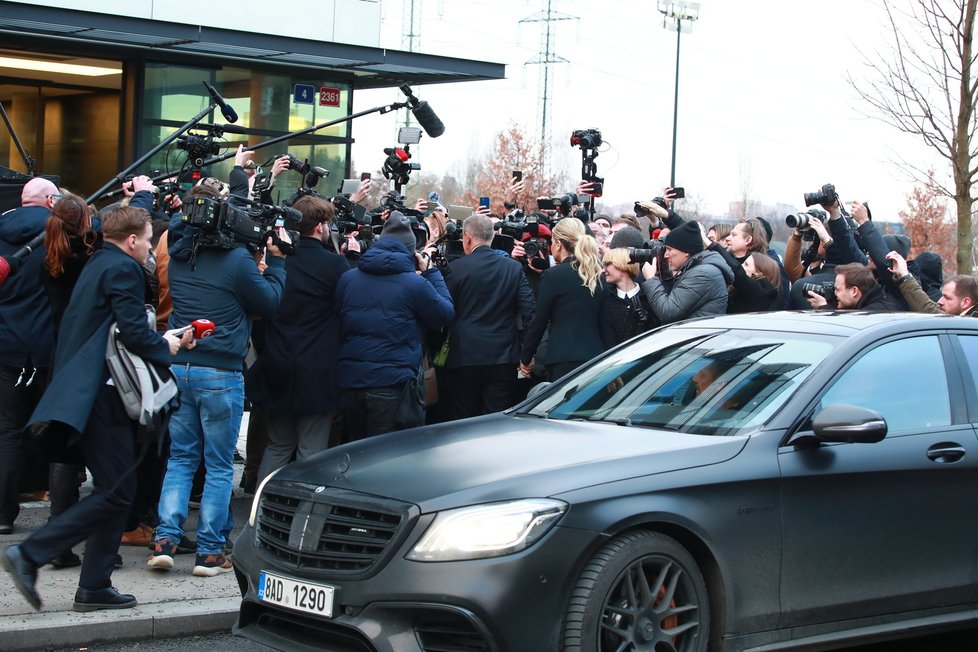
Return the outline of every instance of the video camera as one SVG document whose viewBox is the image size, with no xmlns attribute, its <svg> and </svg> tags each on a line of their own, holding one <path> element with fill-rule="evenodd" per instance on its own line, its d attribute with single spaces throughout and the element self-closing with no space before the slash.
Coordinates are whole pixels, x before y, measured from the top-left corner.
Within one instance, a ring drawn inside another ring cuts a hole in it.
<svg viewBox="0 0 978 652">
<path fill-rule="evenodd" d="M 522 211 L 514 211 L 508 215 L 506 220 L 498 222 L 493 227 L 499 232 L 493 239 L 492 248 L 508 252 L 512 252 L 515 243 L 520 242 L 524 248 L 525 254 L 524 263 L 539 271 L 549 268 L 550 262 L 548 257 L 550 242 L 552 235 L 548 226 L 540 221 L 540 216 L 536 214 L 525 215 Z"/>
<path fill-rule="evenodd" d="M 603 177 L 598 177 L 595 160 L 598 155 L 597 149 L 603 142 L 600 131 L 596 129 L 574 130 L 570 138 L 570 145 L 582 148 L 582 179 L 592 183 L 591 196 L 600 198 L 603 194 Z M 593 216 L 593 202 L 588 215 Z M 586 221 L 588 218 L 580 218 Z"/>
<path fill-rule="evenodd" d="M 387 157 L 382 166 L 382 172 L 385 178 L 392 180 L 398 187 L 408 183 L 411 172 L 422 169 L 419 163 L 409 162 L 411 156 L 408 144 L 402 148 L 398 147 L 390 148 L 386 148 L 383 150 Z"/>
<path fill-rule="evenodd" d="M 268 205 L 235 198 L 246 203 L 242 206 L 233 206 L 226 200 L 219 200 L 206 197 L 195 197 L 185 211 L 183 222 L 200 230 L 197 240 L 199 246 L 211 248 L 230 249 L 240 244 L 254 251 L 260 248 L 269 237 L 288 256 L 295 252 L 294 243 L 299 241 L 299 234 L 293 230 L 287 230 L 293 244 L 283 243 L 275 230 L 289 222 L 297 223 L 302 219 L 301 212 L 288 207 Z"/>
<path fill-rule="evenodd" d="M 575 193 L 567 193 L 556 197 L 537 199 L 537 205 L 539 210 L 555 210 L 561 215 L 566 217 L 570 214 L 572 206 L 581 204 L 581 200 Z"/>
</svg>

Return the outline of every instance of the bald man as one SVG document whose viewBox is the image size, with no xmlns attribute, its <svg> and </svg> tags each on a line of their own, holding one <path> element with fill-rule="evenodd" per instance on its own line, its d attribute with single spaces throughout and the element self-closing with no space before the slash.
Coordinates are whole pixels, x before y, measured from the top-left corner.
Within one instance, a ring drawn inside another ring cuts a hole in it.
<svg viewBox="0 0 978 652">
<path fill-rule="evenodd" d="M 43 392 L 54 342 L 54 333 L 49 306 L 40 278 L 40 272 L 46 250 L 42 245 L 26 257 L 17 273 L 10 276 L 0 288 L 0 534 L 11 533 L 19 511 L 18 496 L 22 488 L 35 489 L 46 486 L 47 465 L 27 454 L 24 427 Z M 58 187 L 48 179 L 37 177 L 25 184 L 22 193 L 22 206 L 0 214 L 0 256 L 9 256 L 43 232 L 54 205 L 61 195 Z"/>
</svg>

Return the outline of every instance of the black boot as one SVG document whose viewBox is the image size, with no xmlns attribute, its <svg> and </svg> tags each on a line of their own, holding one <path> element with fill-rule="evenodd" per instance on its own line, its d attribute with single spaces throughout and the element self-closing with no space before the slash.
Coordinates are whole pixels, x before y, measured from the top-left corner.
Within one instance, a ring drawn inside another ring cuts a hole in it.
<svg viewBox="0 0 978 652">
<path fill-rule="evenodd" d="M 85 612 L 106 609 L 120 609 L 131 608 L 137 606 L 137 600 L 133 595 L 121 594 L 113 587 L 97 590 L 89 590 L 79 587 L 76 591 L 73 607 L 75 611 Z"/>
</svg>

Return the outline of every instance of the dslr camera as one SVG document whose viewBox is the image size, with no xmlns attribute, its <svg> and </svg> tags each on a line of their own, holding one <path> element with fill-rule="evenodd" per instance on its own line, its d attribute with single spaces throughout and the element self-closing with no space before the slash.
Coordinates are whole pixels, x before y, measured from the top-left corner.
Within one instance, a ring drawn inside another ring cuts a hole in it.
<svg viewBox="0 0 978 652">
<path fill-rule="evenodd" d="M 786 215 L 785 222 L 789 228 L 797 229 L 803 233 L 806 239 L 812 239 L 814 236 L 814 232 L 811 226 L 811 218 L 817 218 L 825 224 L 829 216 L 823 211 L 818 209 L 810 209 L 809 211 L 802 213 Z"/>
<path fill-rule="evenodd" d="M 836 300 L 834 282 L 829 280 L 815 283 L 811 282 L 802 283 L 802 287 L 803 297 L 807 297 L 807 292 L 812 292 L 825 298 L 829 305 L 836 305 Z"/>
<path fill-rule="evenodd" d="M 825 205 L 830 205 L 838 201 L 839 197 L 833 184 L 824 184 L 819 191 L 804 193 L 804 200 L 806 207 L 818 204 Z"/>
</svg>

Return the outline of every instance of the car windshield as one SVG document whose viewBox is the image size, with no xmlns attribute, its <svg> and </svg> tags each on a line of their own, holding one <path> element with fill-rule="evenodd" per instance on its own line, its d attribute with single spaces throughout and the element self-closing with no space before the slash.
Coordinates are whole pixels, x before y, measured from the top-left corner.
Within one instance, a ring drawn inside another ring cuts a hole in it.
<svg viewBox="0 0 978 652">
<path fill-rule="evenodd" d="M 760 331 L 675 328 L 663 330 L 596 361 L 585 370 L 568 379 L 536 402 L 517 413 L 552 419 L 604 421 L 625 425 L 655 428 L 701 435 L 735 435 L 750 432 L 766 422 L 784 403 L 795 389 L 830 352 L 837 338 L 827 336 Z"/>
</svg>

